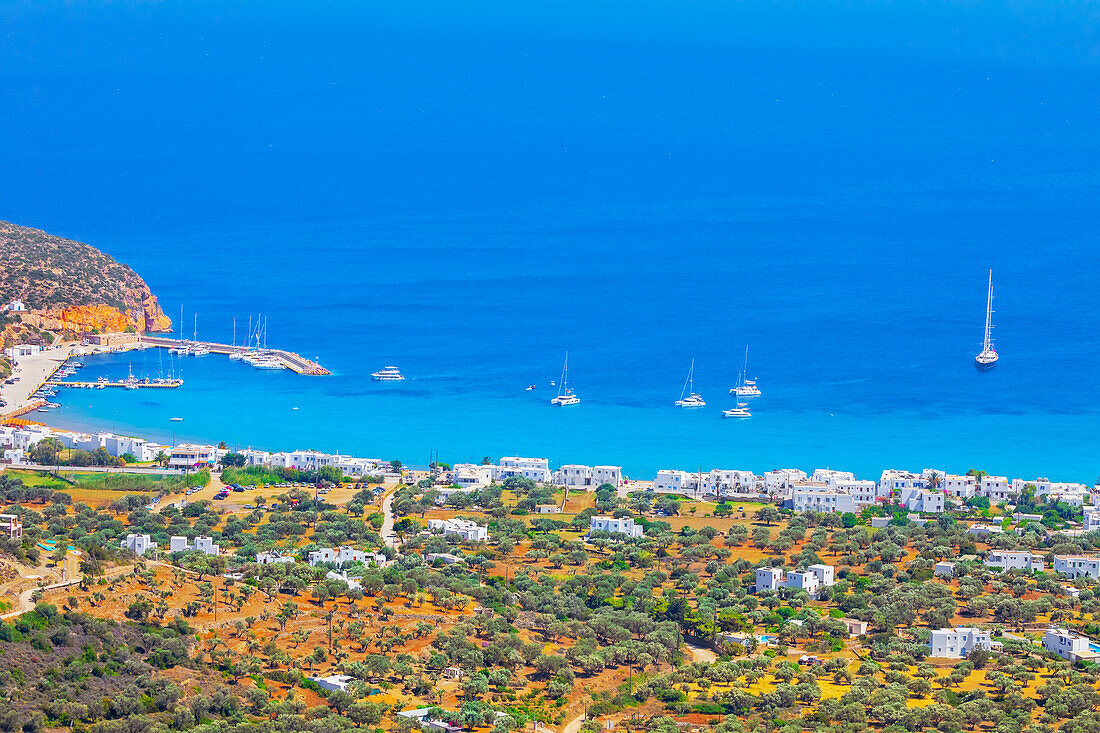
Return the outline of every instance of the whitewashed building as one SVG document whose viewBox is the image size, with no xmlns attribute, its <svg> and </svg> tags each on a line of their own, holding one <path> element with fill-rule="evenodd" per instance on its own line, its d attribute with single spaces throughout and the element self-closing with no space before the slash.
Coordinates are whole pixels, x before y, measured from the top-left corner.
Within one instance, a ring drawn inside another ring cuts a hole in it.
<svg viewBox="0 0 1100 733">
<path fill-rule="evenodd" d="M 1090 641 L 1087 637 L 1070 631 L 1064 628 L 1052 627 L 1044 633 L 1043 645 L 1045 649 L 1071 662 L 1077 661 L 1081 656 L 1090 656 L 1094 654 L 1090 646 Z"/>
<path fill-rule="evenodd" d="M 549 483 L 553 477 L 549 468 L 549 460 L 544 458 L 531 458 L 515 456 L 501 457 L 494 476 L 496 480 L 501 482 L 512 477 L 520 477 L 529 479 L 536 482 Z"/>
<path fill-rule="evenodd" d="M 1054 555 L 1054 571 L 1074 578 L 1085 576 L 1095 579 L 1100 579 L 1100 557 L 1080 555 Z"/>
<path fill-rule="evenodd" d="M 858 508 L 853 498 L 850 494 L 832 489 L 825 485 L 808 482 L 792 486 L 791 495 L 792 506 L 795 512 L 804 512 L 809 511 L 833 513 L 857 512 Z"/>
<path fill-rule="evenodd" d="M 759 593 L 765 591 L 775 591 L 782 587 L 785 587 L 786 577 L 785 571 L 781 568 L 769 567 L 756 569 L 756 592 Z"/>
<path fill-rule="evenodd" d="M 954 577 L 956 565 L 952 562 L 942 561 L 935 564 L 933 571 L 935 577 L 945 577 L 949 578 Z"/>
<path fill-rule="evenodd" d="M 1018 569 L 1040 572 L 1045 571 L 1045 563 L 1041 556 L 1027 551 L 992 550 L 984 563 L 987 567 L 1000 569 L 1005 571 Z"/>
<path fill-rule="evenodd" d="M 453 465 L 451 472 L 450 479 L 452 483 L 466 490 L 472 490 L 487 487 L 492 483 L 494 469 L 493 465 L 478 465 L 467 463 Z"/>
<path fill-rule="evenodd" d="M 652 483 L 652 489 L 655 493 L 672 494 L 682 494 L 693 499 L 699 499 L 704 495 L 707 483 L 707 475 L 702 473 L 695 473 L 674 469 L 660 469 Z"/>
<path fill-rule="evenodd" d="M 855 475 L 851 472 L 837 470 L 829 468 L 819 468 L 814 470 L 810 480 L 814 482 L 828 484 L 834 481 L 855 481 Z"/>
<path fill-rule="evenodd" d="M 786 468 L 788 469 L 777 469 L 766 472 L 763 476 L 764 488 L 766 493 L 789 498 L 792 485 L 796 483 L 804 482 L 809 478 L 803 470 Z"/>
<path fill-rule="evenodd" d="M 129 549 L 139 556 L 143 556 L 147 551 L 157 549 L 157 543 L 151 540 L 150 534 L 138 534 L 130 533 L 120 543 L 120 549 Z"/>
<path fill-rule="evenodd" d="M 979 485 L 979 494 L 989 498 L 991 502 L 995 503 L 1001 501 L 1006 501 L 1012 493 L 1012 487 L 1007 478 L 1003 476 L 998 476 L 986 475 L 981 477 Z"/>
<path fill-rule="evenodd" d="M 971 475 L 958 475 L 946 474 L 942 480 L 942 490 L 946 495 L 965 500 L 974 496 L 977 490 L 977 481 L 975 477 Z"/>
<path fill-rule="evenodd" d="M 168 466 L 172 468 L 192 468 L 200 466 L 210 466 L 215 464 L 230 451 L 224 449 L 220 449 L 215 446 L 181 443 L 171 449 Z"/>
<path fill-rule="evenodd" d="M 255 561 L 259 564 L 263 565 L 282 564 L 296 564 L 296 559 L 293 555 L 272 551 L 257 552 Z"/>
<path fill-rule="evenodd" d="M 942 628 L 931 632 L 929 644 L 930 648 L 930 657 L 937 658 L 952 658 L 959 659 L 967 657 L 974 649 L 982 648 L 988 651 L 992 648 L 990 632 L 972 627 L 958 627 L 954 628 Z"/>
<path fill-rule="evenodd" d="M 607 532 L 613 534 L 620 534 L 630 538 L 636 538 L 644 536 L 644 527 L 636 524 L 633 519 L 629 517 L 617 518 L 602 516 L 591 516 L 590 520 L 589 537 L 594 532 Z"/>
<path fill-rule="evenodd" d="M 440 532 L 446 536 L 457 535 L 463 540 L 472 542 L 485 541 L 489 539 L 488 525 L 479 525 L 472 521 L 455 518 L 453 519 L 428 519 L 428 526 L 431 531 Z"/>
<path fill-rule="evenodd" d="M 943 493 L 922 488 L 908 488 L 901 490 L 901 502 L 910 512 L 935 513 L 943 513 L 945 506 Z"/>
<path fill-rule="evenodd" d="M 572 488 L 595 488 L 604 484 L 609 484 L 617 488 L 622 484 L 622 468 L 617 466 L 590 466 L 578 464 L 566 464 L 553 473 L 552 480 L 554 485 Z"/>
<path fill-rule="evenodd" d="M 341 546 L 334 548 L 322 548 L 308 553 L 308 562 L 312 567 L 324 563 L 331 563 L 342 566 L 349 563 L 358 562 L 365 564 L 369 562 L 372 556 L 367 552 L 346 546 Z"/>
</svg>

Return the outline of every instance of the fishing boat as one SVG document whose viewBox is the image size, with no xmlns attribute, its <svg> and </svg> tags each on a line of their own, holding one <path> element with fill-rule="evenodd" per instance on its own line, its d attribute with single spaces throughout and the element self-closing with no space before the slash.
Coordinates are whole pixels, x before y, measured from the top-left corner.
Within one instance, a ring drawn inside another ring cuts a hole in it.
<svg viewBox="0 0 1100 733">
<path fill-rule="evenodd" d="M 176 422 L 182 422 L 184 419 L 181 417 L 173 417 L 169 419 L 171 420 L 169 421 Z"/>
<path fill-rule="evenodd" d="M 762 394 L 756 383 L 755 379 L 748 379 L 747 374 L 748 346 L 746 346 L 744 359 L 742 367 L 739 373 L 737 385 L 730 390 L 730 394 L 740 397 L 760 396 Z"/>
<path fill-rule="evenodd" d="M 536 385 L 533 384 L 526 387 L 526 391 L 532 391 L 536 389 Z"/>
<path fill-rule="evenodd" d="M 568 352 L 566 352 L 558 394 L 550 401 L 551 405 L 562 406 L 573 405 L 581 403 L 579 397 L 574 394 L 572 389 L 568 387 L 567 381 L 568 377 Z"/>
<path fill-rule="evenodd" d="M 376 381 L 401 381 L 405 379 L 397 367 L 392 365 L 384 367 L 384 368 L 371 374 L 372 379 Z"/>
<path fill-rule="evenodd" d="M 748 418 L 752 416 L 749 408 L 748 403 L 737 403 L 736 407 L 722 411 L 723 418 Z"/>
<path fill-rule="evenodd" d="M 993 368 L 999 359 L 999 355 L 993 344 L 991 332 L 993 327 L 991 322 L 993 294 L 992 281 L 992 273 L 990 269 L 988 285 L 984 336 L 982 350 L 975 358 L 975 365 L 980 370 L 987 370 Z"/>
<path fill-rule="evenodd" d="M 693 383 L 694 359 L 692 359 L 689 373 L 682 390 L 680 398 L 675 402 L 675 406 L 690 408 L 696 408 L 705 407 L 706 403 L 703 399 L 700 394 L 694 392 Z"/>
</svg>

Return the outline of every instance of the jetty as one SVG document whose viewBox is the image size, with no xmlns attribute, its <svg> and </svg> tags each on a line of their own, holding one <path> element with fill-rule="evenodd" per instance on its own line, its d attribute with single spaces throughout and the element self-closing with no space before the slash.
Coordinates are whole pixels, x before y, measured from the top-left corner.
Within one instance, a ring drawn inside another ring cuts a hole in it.
<svg viewBox="0 0 1100 733">
<path fill-rule="evenodd" d="M 53 387 L 80 388 L 125 388 L 129 389 L 148 388 L 163 388 L 170 389 L 180 387 L 183 383 L 183 379 L 165 379 L 160 381 L 140 380 L 100 381 L 95 382 L 81 381 L 47 381 L 44 386 Z"/>
<path fill-rule="evenodd" d="M 260 352 L 276 360 L 289 369 L 299 374 L 316 376 L 329 375 L 330 371 L 318 364 L 296 353 L 280 349 L 265 348 L 261 349 L 244 349 L 240 346 L 212 342 L 188 340 L 143 334 L 136 338 L 139 344 L 162 348 L 179 349 L 201 347 L 211 353 L 228 355 L 238 353 L 256 353 Z"/>
</svg>

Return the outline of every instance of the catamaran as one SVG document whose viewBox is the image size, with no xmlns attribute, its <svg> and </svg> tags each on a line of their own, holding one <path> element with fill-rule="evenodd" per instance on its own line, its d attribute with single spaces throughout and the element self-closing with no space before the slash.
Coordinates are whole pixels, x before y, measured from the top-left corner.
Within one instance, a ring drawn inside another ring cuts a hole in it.
<svg viewBox="0 0 1100 733">
<path fill-rule="evenodd" d="M 706 403 L 703 399 L 700 394 L 694 392 L 693 383 L 694 359 L 692 359 L 687 379 L 682 390 L 680 398 L 675 402 L 675 406 L 691 408 L 705 407 Z"/>
<path fill-rule="evenodd" d="M 725 418 L 748 418 L 752 416 L 749 408 L 748 403 L 737 403 L 735 408 L 727 409 L 722 412 L 722 416 Z"/>
<path fill-rule="evenodd" d="M 751 380 L 747 378 L 747 364 L 749 347 L 746 345 L 745 355 L 742 367 L 739 373 L 737 385 L 730 390 L 730 394 L 740 397 L 760 396 L 762 394 L 757 385 L 755 379 Z"/>
<path fill-rule="evenodd" d="M 550 401 L 552 405 L 564 406 L 569 405 L 579 404 L 580 400 L 567 385 L 568 371 L 568 352 L 566 352 L 565 357 L 559 390 L 557 395 Z"/>
<path fill-rule="evenodd" d="M 993 294 L 992 281 L 992 273 L 990 269 L 987 296 L 987 303 L 984 336 L 983 344 L 981 352 L 975 358 L 975 364 L 978 369 L 983 370 L 987 370 L 993 368 L 999 359 L 999 355 L 993 344 L 991 333 L 993 327 L 991 322 Z"/>
</svg>

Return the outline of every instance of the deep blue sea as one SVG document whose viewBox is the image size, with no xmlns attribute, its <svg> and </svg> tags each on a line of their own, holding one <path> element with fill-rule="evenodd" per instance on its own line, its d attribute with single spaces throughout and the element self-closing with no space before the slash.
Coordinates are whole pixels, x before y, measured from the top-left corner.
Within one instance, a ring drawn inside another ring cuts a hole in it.
<svg viewBox="0 0 1100 733">
<path fill-rule="evenodd" d="M 89 242 L 134 267 L 156 291 L 166 312 L 206 339 L 230 340 L 234 316 L 242 334 L 251 313 L 267 317 L 269 343 L 315 357 L 335 373 L 326 379 L 259 371 L 217 356 L 183 361 L 184 388 L 161 394 L 107 390 L 69 393 L 50 420 L 60 425 L 276 449 L 307 447 L 424 464 L 435 449 L 444 462 L 513 454 L 548 456 L 555 463 L 616 463 L 638 478 L 662 468 L 840 467 L 874 478 L 883 467 L 969 469 L 1088 482 L 1099 474 L 1100 388 L 1097 281 L 1100 268 L 1100 6 L 1089 3 L 696 2 L 525 2 L 5 3 L 0 6 L 0 218 Z M 764 396 L 754 400 L 751 421 L 721 420 L 747 343 Z M 999 367 L 976 372 L 989 270 L 993 270 Z M 158 373 L 159 355 L 152 351 L 94 361 L 84 374 Z M 581 405 L 561 410 L 548 406 L 566 349 Z M 704 410 L 674 409 L 692 358 Z M 391 363 L 410 377 L 399 385 L 372 383 L 366 375 Z"/>
</svg>

